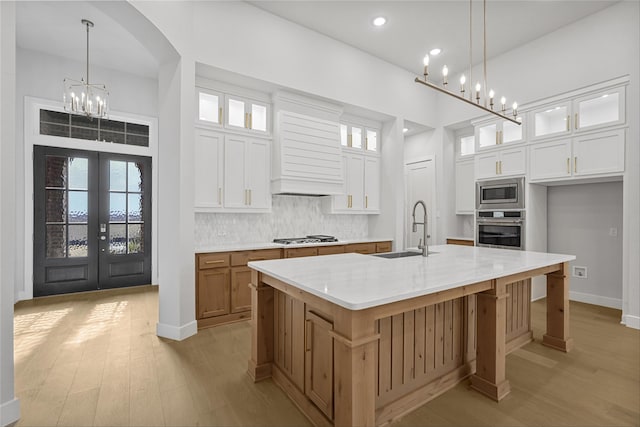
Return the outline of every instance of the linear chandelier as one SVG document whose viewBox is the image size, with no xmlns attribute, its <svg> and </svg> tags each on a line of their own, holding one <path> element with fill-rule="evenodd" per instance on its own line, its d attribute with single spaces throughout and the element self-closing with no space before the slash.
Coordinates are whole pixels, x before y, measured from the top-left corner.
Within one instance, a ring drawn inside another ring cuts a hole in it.
<svg viewBox="0 0 640 427">
<path fill-rule="evenodd" d="M 64 79 L 64 91 L 63 98 L 64 110 L 69 113 L 85 115 L 90 118 L 103 118 L 107 116 L 108 110 L 108 101 L 109 93 L 104 84 L 91 84 L 89 81 L 89 29 L 94 26 L 93 22 L 82 18 L 81 22 L 86 28 L 86 81 L 82 77 L 80 81 L 67 78 Z"/>
<path fill-rule="evenodd" d="M 494 110 L 494 101 L 495 93 L 491 89 L 487 95 L 486 51 L 486 0 L 483 0 L 483 87 L 478 80 L 475 86 L 475 95 L 471 89 L 466 90 L 466 77 L 463 73 L 460 78 L 460 94 L 448 90 L 448 68 L 445 64 L 442 70 L 442 87 L 436 84 L 428 81 L 429 54 L 424 57 L 424 79 L 416 77 L 415 82 L 426 86 L 453 97 L 513 123 L 521 126 L 521 120 L 518 116 L 517 103 L 513 102 L 510 116 L 507 114 L 506 99 L 503 95 L 500 100 L 501 106 L 499 111 Z M 469 85 L 473 81 L 472 68 L 472 0 L 469 0 L 469 72 L 470 78 Z M 480 93 L 483 89 L 484 98 L 482 104 Z M 469 98 L 464 97 L 468 91 Z"/>
</svg>

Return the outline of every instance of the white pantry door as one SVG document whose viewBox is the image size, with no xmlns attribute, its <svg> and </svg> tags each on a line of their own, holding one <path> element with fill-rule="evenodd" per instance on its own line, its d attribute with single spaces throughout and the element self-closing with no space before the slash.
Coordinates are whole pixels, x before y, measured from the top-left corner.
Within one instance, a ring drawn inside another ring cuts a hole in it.
<svg viewBox="0 0 640 427">
<path fill-rule="evenodd" d="M 433 157 L 428 159 L 405 164 L 405 184 L 406 188 L 405 219 L 405 236 L 406 248 L 414 248 L 418 246 L 419 241 L 423 235 L 423 230 L 421 225 L 417 225 L 417 232 L 412 232 L 412 224 L 413 220 L 412 215 L 414 204 L 419 200 L 424 201 L 427 207 L 428 223 L 429 245 L 437 241 L 434 233 L 436 229 L 435 222 L 436 224 L 435 212 L 437 212 L 436 206 L 435 187 L 435 163 Z M 423 222 L 423 209 L 419 205 L 416 210 L 416 222 Z"/>
</svg>

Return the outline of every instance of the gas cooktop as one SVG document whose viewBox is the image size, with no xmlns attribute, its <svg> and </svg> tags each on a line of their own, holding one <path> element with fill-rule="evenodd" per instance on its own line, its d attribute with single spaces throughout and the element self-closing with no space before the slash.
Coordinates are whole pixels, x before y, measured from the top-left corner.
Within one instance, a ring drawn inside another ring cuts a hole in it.
<svg viewBox="0 0 640 427">
<path fill-rule="evenodd" d="M 338 240 L 335 236 L 319 235 L 309 235 L 305 237 L 295 238 L 277 238 L 273 240 L 274 243 L 278 243 L 287 245 L 288 244 L 297 244 L 312 243 L 333 242 L 337 242 Z"/>
</svg>

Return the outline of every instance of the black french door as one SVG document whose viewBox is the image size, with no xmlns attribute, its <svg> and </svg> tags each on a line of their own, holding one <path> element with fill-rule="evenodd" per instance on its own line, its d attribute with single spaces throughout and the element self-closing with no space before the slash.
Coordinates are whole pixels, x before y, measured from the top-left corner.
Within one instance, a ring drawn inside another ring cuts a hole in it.
<svg viewBox="0 0 640 427">
<path fill-rule="evenodd" d="M 151 284 L 151 158 L 145 157 L 37 146 L 34 151 L 34 296 L 40 296 L 147 284 Z"/>
</svg>

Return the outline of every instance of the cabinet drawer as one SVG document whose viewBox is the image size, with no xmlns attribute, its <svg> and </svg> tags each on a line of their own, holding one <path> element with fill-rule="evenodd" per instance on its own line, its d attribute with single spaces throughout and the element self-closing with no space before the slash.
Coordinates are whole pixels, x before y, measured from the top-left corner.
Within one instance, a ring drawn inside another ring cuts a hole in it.
<svg viewBox="0 0 640 427">
<path fill-rule="evenodd" d="M 360 243 L 356 244 L 351 244 L 346 246 L 345 252 L 351 253 L 372 254 L 376 252 L 376 243 Z"/>
<path fill-rule="evenodd" d="M 300 248 L 284 248 L 284 258 L 304 257 L 309 256 L 314 256 L 318 255 L 318 247 L 304 247 Z"/>
<path fill-rule="evenodd" d="M 460 239 L 447 238 L 446 241 L 447 244 L 461 245 L 468 246 L 474 246 L 474 240 Z"/>
<path fill-rule="evenodd" d="M 256 250 L 252 251 L 232 252 L 231 255 L 231 266 L 246 266 L 248 262 L 254 261 L 275 259 L 279 259 L 282 257 L 281 253 L 281 249 L 269 249 L 265 250 Z"/>
<path fill-rule="evenodd" d="M 376 253 L 378 253 L 391 252 L 392 248 L 392 244 L 389 240 L 385 242 L 377 242 L 376 245 Z"/>
<path fill-rule="evenodd" d="M 330 246 L 317 247 L 318 253 L 318 255 L 340 254 L 345 252 L 345 246 L 343 245 L 334 245 Z"/>
<path fill-rule="evenodd" d="M 212 253 L 208 254 L 198 254 L 198 268 L 201 269 L 217 268 L 222 267 L 229 267 L 229 253 Z"/>
</svg>

